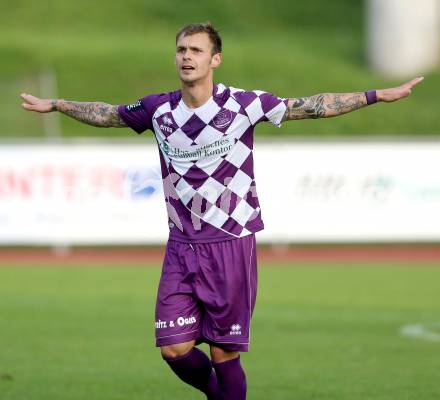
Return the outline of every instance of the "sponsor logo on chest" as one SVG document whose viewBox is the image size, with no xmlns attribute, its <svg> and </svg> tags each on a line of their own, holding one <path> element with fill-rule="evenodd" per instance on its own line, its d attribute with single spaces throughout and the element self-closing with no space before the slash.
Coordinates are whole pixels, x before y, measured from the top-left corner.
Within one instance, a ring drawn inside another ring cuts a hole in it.
<svg viewBox="0 0 440 400">
<path fill-rule="evenodd" d="M 163 152 L 169 157 L 173 159 L 190 160 L 197 160 L 204 157 L 217 155 L 219 157 L 228 153 L 229 153 L 233 146 L 233 139 L 226 137 L 217 140 L 212 143 L 206 145 L 195 147 L 191 149 L 183 149 L 176 147 L 171 146 L 170 144 L 165 141 L 161 142 L 159 145 Z"/>
</svg>

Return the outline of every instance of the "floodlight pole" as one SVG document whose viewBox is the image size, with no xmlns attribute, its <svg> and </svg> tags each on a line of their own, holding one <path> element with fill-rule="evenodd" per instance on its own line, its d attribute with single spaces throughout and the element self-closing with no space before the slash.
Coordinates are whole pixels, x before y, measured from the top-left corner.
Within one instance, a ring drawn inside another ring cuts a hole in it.
<svg viewBox="0 0 440 400">
<path fill-rule="evenodd" d="M 56 73 L 53 69 L 45 69 L 40 72 L 39 77 L 40 94 L 42 98 L 46 98 L 53 99 L 58 98 L 58 89 Z M 59 113 L 53 113 L 43 114 L 43 125 L 45 136 L 48 141 L 56 142 L 60 141 L 61 137 L 61 129 Z"/>
</svg>

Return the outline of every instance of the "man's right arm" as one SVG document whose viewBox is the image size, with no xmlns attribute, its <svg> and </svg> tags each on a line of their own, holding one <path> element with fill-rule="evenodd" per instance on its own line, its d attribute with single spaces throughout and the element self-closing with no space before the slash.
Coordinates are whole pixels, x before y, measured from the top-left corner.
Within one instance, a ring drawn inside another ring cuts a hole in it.
<svg viewBox="0 0 440 400">
<path fill-rule="evenodd" d="M 32 95 L 24 93 L 20 95 L 25 102 L 21 105 L 27 110 L 43 113 L 58 111 L 76 120 L 92 126 L 101 127 L 125 127 L 127 126 L 119 115 L 117 108 L 118 106 L 100 102 L 79 102 L 62 100 L 46 99 L 40 99 Z"/>
<path fill-rule="evenodd" d="M 364 107 L 371 103 L 367 102 L 366 92 L 356 92 L 354 93 L 325 93 L 303 98 L 292 98 L 288 100 L 287 108 L 282 121 L 312 118 L 325 118 L 334 117 L 354 111 Z M 393 102 L 409 96 L 413 87 L 420 83 L 424 78 L 418 77 L 398 87 L 374 91 L 375 93 L 375 102 L 379 101 L 384 102 Z"/>
</svg>

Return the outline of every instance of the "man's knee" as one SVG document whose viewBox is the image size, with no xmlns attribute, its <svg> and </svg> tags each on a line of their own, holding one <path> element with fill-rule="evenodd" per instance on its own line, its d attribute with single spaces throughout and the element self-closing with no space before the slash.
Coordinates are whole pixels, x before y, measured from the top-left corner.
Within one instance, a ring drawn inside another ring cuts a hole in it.
<svg viewBox="0 0 440 400">
<path fill-rule="evenodd" d="M 237 357 L 238 357 L 239 353 L 238 351 L 226 351 L 218 347 L 214 346 L 211 345 L 210 348 L 211 358 L 213 362 L 218 363 L 228 361 Z"/>
<path fill-rule="evenodd" d="M 182 343 L 169 345 L 167 346 L 163 346 L 160 348 L 161 350 L 162 357 L 166 359 L 171 359 L 183 356 L 191 351 L 195 344 L 195 341 L 190 341 L 192 342 L 188 342 Z"/>
</svg>

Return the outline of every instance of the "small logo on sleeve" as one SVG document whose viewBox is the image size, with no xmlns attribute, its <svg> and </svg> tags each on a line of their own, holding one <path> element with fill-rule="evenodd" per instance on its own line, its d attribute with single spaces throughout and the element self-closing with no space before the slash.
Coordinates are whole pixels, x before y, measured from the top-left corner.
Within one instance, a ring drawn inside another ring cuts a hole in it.
<svg viewBox="0 0 440 400">
<path fill-rule="evenodd" d="M 140 100 L 136 101 L 138 102 L 128 105 L 125 106 L 125 111 L 128 112 L 132 112 L 138 110 L 142 108 L 142 101 Z"/>
</svg>

